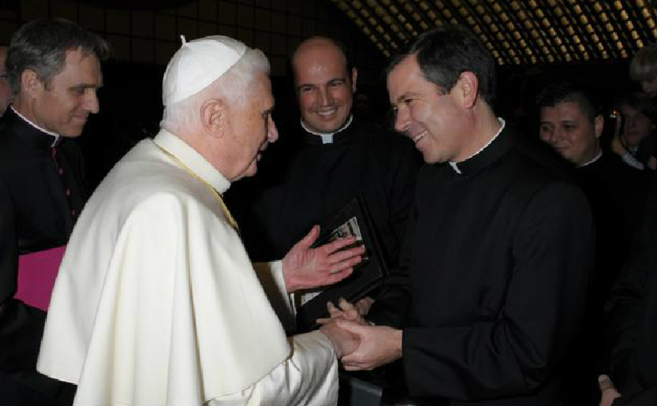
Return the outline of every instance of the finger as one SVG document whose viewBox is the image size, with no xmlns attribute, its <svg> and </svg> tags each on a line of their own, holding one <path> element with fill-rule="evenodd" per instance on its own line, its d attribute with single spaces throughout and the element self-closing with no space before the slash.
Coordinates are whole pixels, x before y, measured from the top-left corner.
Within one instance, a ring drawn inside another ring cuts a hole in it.
<svg viewBox="0 0 657 406">
<path fill-rule="evenodd" d="M 350 236 L 351 237 L 339 238 L 329 243 L 328 243 L 321 247 L 326 250 L 328 254 L 334 253 L 334 252 L 339 250 L 356 242 L 356 237 Z"/>
<path fill-rule="evenodd" d="M 333 320 L 332 318 L 317 318 L 315 322 L 320 325 L 324 325 L 327 324 Z"/>
<path fill-rule="evenodd" d="M 337 319 L 336 322 L 337 326 L 342 329 L 357 336 L 360 340 L 364 330 L 364 326 L 358 324 L 352 321 L 343 319 Z"/>
<path fill-rule="evenodd" d="M 352 353 L 341 357 L 341 361 L 345 369 L 352 370 L 364 370 L 371 369 L 371 366 L 359 359 L 359 357 L 356 353 Z"/>
<path fill-rule="evenodd" d="M 338 303 L 339 307 L 344 311 L 346 311 L 355 310 L 355 309 L 354 305 L 353 305 L 345 299 L 341 297 L 340 296 Z"/>
<path fill-rule="evenodd" d="M 605 375 L 600 375 L 598 378 L 599 387 L 601 392 L 603 392 L 610 389 L 615 390 L 615 387 L 609 376 Z"/>
<path fill-rule="evenodd" d="M 353 268 L 349 267 L 339 271 L 338 272 L 330 273 L 327 277 L 325 281 L 324 285 L 329 285 L 334 284 L 350 276 L 353 272 Z"/>
<path fill-rule="evenodd" d="M 327 309 L 332 317 L 335 315 L 339 314 L 341 312 L 331 301 L 327 302 Z"/>
<path fill-rule="evenodd" d="M 369 311 L 374 302 L 374 299 L 373 299 L 368 296 L 360 300 L 356 303 L 355 307 L 359 314 L 362 316 L 366 315 Z"/>
<path fill-rule="evenodd" d="M 320 231 L 320 226 L 316 225 L 314 225 L 306 236 L 295 245 L 305 248 L 306 249 L 307 249 L 316 241 L 319 235 Z"/>
<path fill-rule="evenodd" d="M 365 247 L 361 245 L 361 246 L 356 247 L 333 252 L 330 254 L 328 256 L 329 263 L 334 264 L 353 258 L 362 256 L 366 252 Z"/>
<path fill-rule="evenodd" d="M 335 264 L 332 264 L 329 271 L 330 274 L 334 274 L 342 271 L 343 269 L 348 268 L 352 268 L 356 265 L 361 262 L 361 257 L 354 257 Z"/>
</svg>

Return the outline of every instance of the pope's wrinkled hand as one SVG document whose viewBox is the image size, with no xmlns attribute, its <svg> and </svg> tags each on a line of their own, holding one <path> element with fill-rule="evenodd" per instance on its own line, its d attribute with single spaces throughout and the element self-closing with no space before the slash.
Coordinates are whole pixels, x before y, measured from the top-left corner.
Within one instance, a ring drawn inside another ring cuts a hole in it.
<svg viewBox="0 0 657 406">
<path fill-rule="evenodd" d="M 334 284 L 351 275 L 354 266 L 360 262 L 365 251 L 363 246 L 346 249 L 344 248 L 355 243 L 356 239 L 352 237 L 336 240 L 316 248 L 310 248 L 318 237 L 320 230 L 319 226 L 314 226 L 308 234 L 292 248 L 282 260 L 283 268 L 287 290 L 291 292 Z"/>
</svg>

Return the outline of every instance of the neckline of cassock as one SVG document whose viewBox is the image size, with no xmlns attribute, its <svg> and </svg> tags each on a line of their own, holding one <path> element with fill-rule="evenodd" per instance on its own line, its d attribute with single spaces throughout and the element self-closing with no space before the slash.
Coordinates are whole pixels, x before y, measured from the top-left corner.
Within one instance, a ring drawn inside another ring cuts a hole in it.
<svg viewBox="0 0 657 406">
<path fill-rule="evenodd" d="M 50 151 L 53 146 L 55 139 L 52 135 L 46 133 L 31 125 L 19 116 L 9 107 L 4 114 L 3 119 L 5 122 L 5 136 L 10 136 L 16 139 L 21 143 L 44 151 Z M 61 141 L 56 144 L 60 145 Z M 61 136 L 59 139 L 63 141 Z"/>
<path fill-rule="evenodd" d="M 473 174 L 487 167 L 497 160 L 509 150 L 512 146 L 511 137 L 507 128 L 505 128 L 488 146 L 477 154 L 462 162 L 456 164 L 461 176 Z"/>
<path fill-rule="evenodd" d="M 350 141 L 353 135 L 354 128 L 357 126 L 357 121 L 355 117 L 348 127 L 343 129 L 343 130 L 333 134 L 333 142 L 326 144 L 323 143 L 322 137 L 308 132 L 299 124 L 299 129 L 301 132 L 303 141 L 309 145 L 318 146 L 324 146 L 328 147 L 342 145 Z"/>
</svg>

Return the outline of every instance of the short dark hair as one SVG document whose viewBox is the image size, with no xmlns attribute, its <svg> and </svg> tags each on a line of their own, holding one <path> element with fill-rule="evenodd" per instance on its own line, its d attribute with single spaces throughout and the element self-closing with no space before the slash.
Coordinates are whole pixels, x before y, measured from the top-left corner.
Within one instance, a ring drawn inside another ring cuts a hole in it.
<svg viewBox="0 0 657 406">
<path fill-rule="evenodd" d="M 632 59 L 629 68 L 629 73 L 630 79 L 636 81 L 649 80 L 657 78 L 657 45 L 652 44 L 639 49 Z"/>
<path fill-rule="evenodd" d="M 21 85 L 21 75 L 27 69 L 33 70 L 44 83 L 49 87 L 52 78 L 63 70 L 67 51 L 80 48 L 85 55 L 94 54 L 101 61 L 106 60 L 110 53 L 110 46 L 105 40 L 68 20 L 57 18 L 51 19 L 39 19 L 24 24 L 12 37 L 7 54 L 6 66 L 9 83 L 14 94 L 19 93 Z"/>
<path fill-rule="evenodd" d="M 628 106 L 638 111 L 649 118 L 653 122 L 657 123 L 657 108 L 651 99 L 651 98 L 644 94 L 639 92 L 623 93 L 614 100 L 614 107 L 619 109 L 623 105 Z"/>
<path fill-rule="evenodd" d="M 451 25 L 446 25 L 421 34 L 404 52 L 393 59 L 386 70 L 387 76 L 403 60 L 415 53 L 420 68 L 427 81 L 435 84 L 445 93 L 449 93 L 456 84 L 463 72 L 472 72 L 477 76 L 479 87 L 479 94 L 486 102 L 491 103 L 495 96 L 496 78 L 494 59 L 488 50 L 475 34 L 459 26 Z"/>
<path fill-rule="evenodd" d="M 537 95 L 536 102 L 538 109 L 546 107 L 554 107 L 558 104 L 565 102 L 573 102 L 577 104 L 590 123 L 594 123 L 596 117 L 600 114 L 594 96 L 587 90 L 570 82 L 560 82 L 548 85 Z"/>
</svg>

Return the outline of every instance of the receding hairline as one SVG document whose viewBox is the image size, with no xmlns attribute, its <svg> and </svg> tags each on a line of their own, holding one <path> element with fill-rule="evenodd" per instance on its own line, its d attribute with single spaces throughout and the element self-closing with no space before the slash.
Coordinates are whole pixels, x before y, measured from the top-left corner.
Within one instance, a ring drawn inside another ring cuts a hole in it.
<svg viewBox="0 0 657 406">
<path fill-rule="evenodd" d="M 291 59 L 293 70 L 296 72 L 295 62 L 299 56 L 302 53 L 314 50 L 332 50 L 341 55 L 346 70 L 348 70 L 348 62 L 346 54 L 340 45 L 334 40 L 330 38 L 321 36 L 315 36 L 305 40 L 299 44 L 293 53 Z"/>
</svg>

